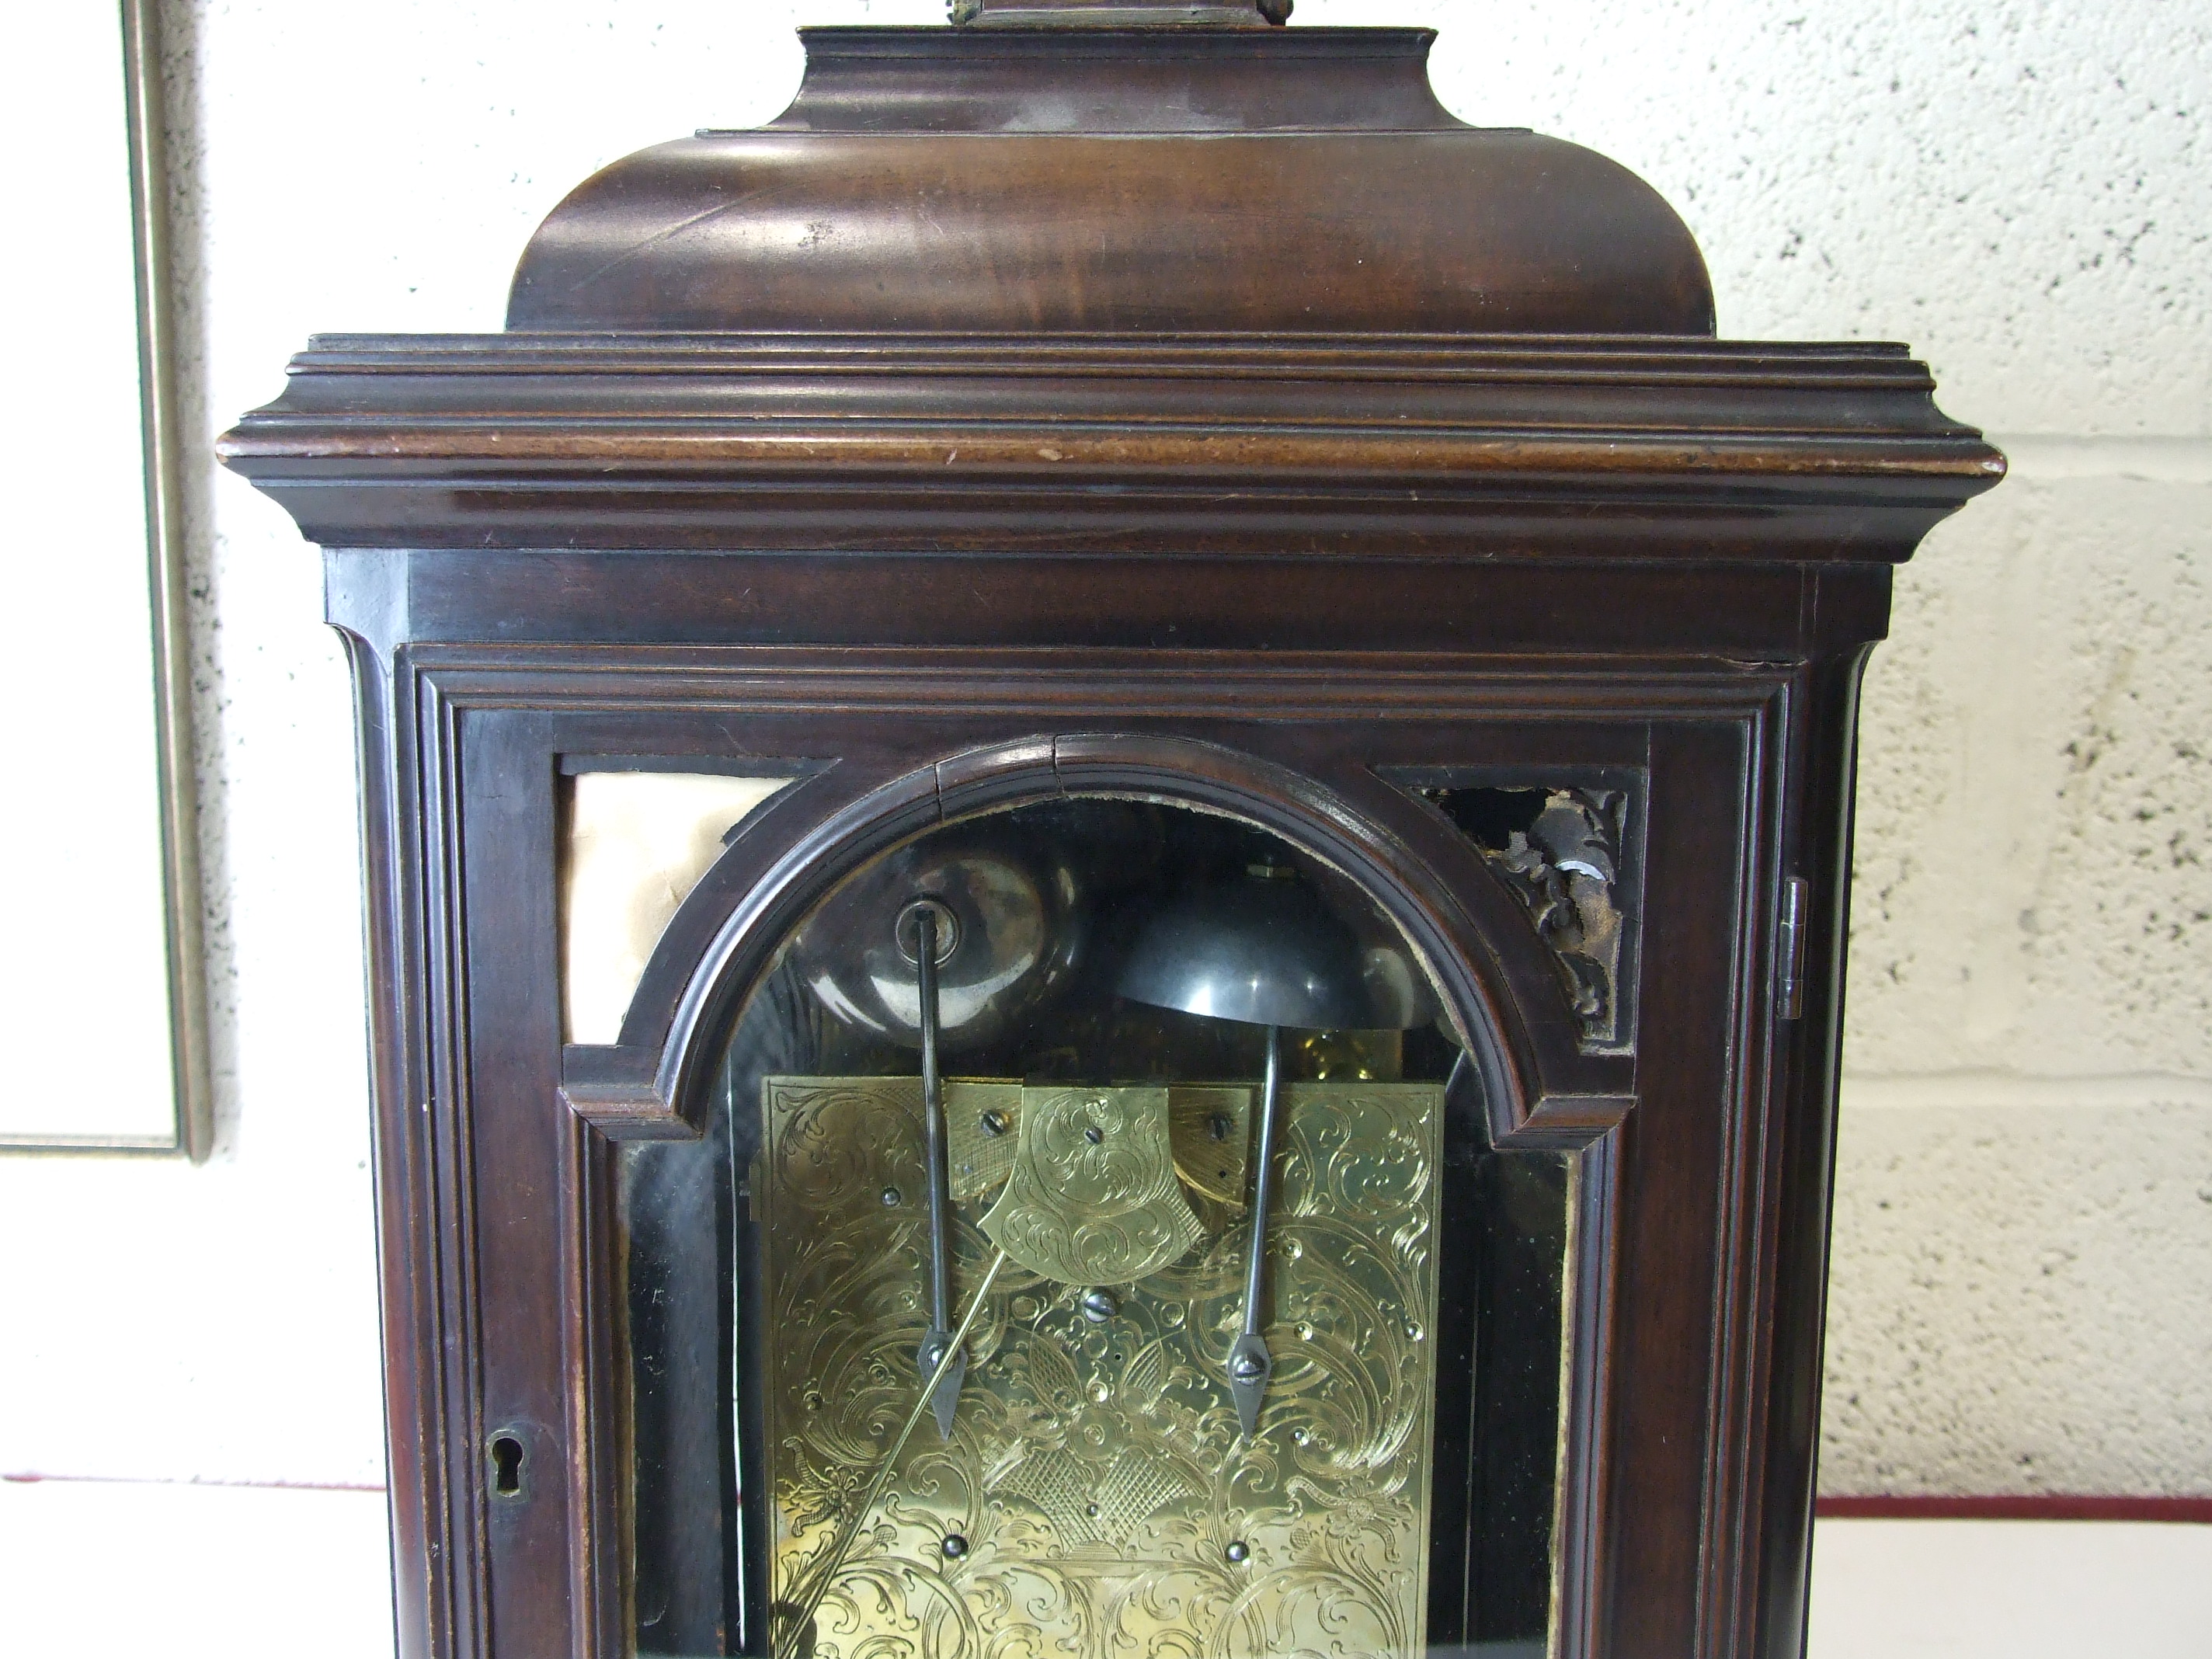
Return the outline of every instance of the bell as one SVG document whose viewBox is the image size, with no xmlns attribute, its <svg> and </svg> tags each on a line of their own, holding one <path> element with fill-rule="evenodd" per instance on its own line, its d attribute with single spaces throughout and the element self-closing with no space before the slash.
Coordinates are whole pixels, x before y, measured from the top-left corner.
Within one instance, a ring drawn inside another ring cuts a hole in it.
<svg viewBox="0 0 2212 1659">
<path fill-rule="evenodd" d="M 1000 828 L 962 826 L 923 838 L 878 861 L 842 886 L 803 929 L 793 947 L 799 972 L 826 1012 L 839 1023 L 908 1048 L 922 1047 L 925 1013 L 912 904 L 926 901 L 937 923 L 935 1040 L 949 1051 L 985 1046 L 1064 988 L 1081 957 L 1086 897 L 1082 879 L 1053 843 L 1025 841 Z M 906 917 L 896 930 L 887 921 L 894 915 Z"/>
<path fill-rule="evenodd" d="M 1273 863 L 1254 862 L 1242 876 L 1206 886 L 1157 914 L 1141 929 L 1119 975 L 1118 992 L 1129 1000 L 1197 1015 L 1266 1026 L 1328 1030 L 1407 1030 L 1432 1017 L 1419 978 L 1399 948 L 1363 941 L 1295 870 Z"/>
<path fill-rule="evenodd" d="M 1151 918 L 1138 936 L 1116 988 L 1126 999 L 1196 1015 L 1266 1026 L 1267 1042 L 1242 1331 L 1231 1350 L 1225 1369 L 1244 1436 L 1253 1436 L 1273 1364 L 1261 1329 L 1261 1304 L 1280 1082 L 1280 1030 L 1402 1030 L 1430 1017 L 1403 954 L 1384 945 L 1369 948 L 1290 867 L 1262 860 L 1248 865 L 1243 876 L 1201 889 Z"/>
</svg>

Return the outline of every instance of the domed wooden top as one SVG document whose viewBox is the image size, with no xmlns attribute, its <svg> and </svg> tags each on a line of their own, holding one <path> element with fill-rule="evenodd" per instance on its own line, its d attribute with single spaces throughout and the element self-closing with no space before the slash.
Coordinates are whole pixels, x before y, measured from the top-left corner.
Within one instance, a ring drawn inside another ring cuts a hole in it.
<svg viewBox="0 0 2212 1659">
<path fill-rule="evenodd" d="M 625 158 L 581 185 L 532 239 L 514 282 L 507 326 L 531 331 L 685 331 L 1711 334 L 1711 289 L 1693 239 L 1665 201 L 1631 173 L 1591 151 L 1519 129 L 1471 129 L 1441 108 L 1426 82 L 1428 30 L 1268 27 L 1257 4 L 994 5 L 986 0 L 970 27 L 806 29 L 807 74 L 793 106 L 763 130 L 702 133 Z"/>
</svg>

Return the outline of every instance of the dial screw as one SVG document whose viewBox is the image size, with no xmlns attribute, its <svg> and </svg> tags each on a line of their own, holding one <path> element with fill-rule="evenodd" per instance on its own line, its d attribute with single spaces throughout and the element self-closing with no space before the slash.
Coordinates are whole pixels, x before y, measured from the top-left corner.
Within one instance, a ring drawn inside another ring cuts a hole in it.
<svg viewBox="0 0 2212 1659">
<path fill-rule="evenodd" d="M 1243 1564 L 1249 1556 L 1249 1547 L 1243 1540 L 1234 1540 L 1228 1544 L 1224 1551 L 1225 1557 L 1231 1564 Z"/>
<path fill-rule="evenodd" d="M 1216 1141 L 1224 1141 L 1228 1139 L 1233 1127 L 1231 1121 L 1226 1114 L 1216 1113 L 1211 1115 L 1208 1121 L 1208 1128 L 1211 1138 Z"/>
<path fill-rule="evenodd" d="M 967 1553 L 969 1541 L 962 1534 L 956 1532 L 946 1535 L 942 1541 L 942 1552 L 947 1559 L 958 1559 Z"/>
<path fill-rule="evenodd" d="M 896 1207 L 902 1202 L 902 1194 L 897 1187 L 885 1187 L 880 1194 L 881 1201 L 885 1207 Z"/>
<path fill-rule="evenodd" d="M 1249 1351 L 1237 1355 L 1232 1359 L 1230 1368 L 1231 1376 L 1239 1382 L 1250 1382 L 1264 1379 L 1269 1368 L 1266 1358 L 1259 1353 Z"/>
<path fill-rule="evenodd" d="M 994 1138 L 1002 1137 L 1007 1131 L 1009 1125 L 1005 1115 L 995 1109 L 982 1112 L 980 1120 L 980 1126 L 986 1134 Z"/>
<path fill-rule="evenodd" d="M 1085 1292 L 1080 1299 L 1080 1307 L 1085 1317 L 1093 1323 L 1103 1324 L 1112 1319 L 1121 1310 L 1118 1300 L 1111 1291 L 1103 1288 L 1094 1288 Z"/>
<path fill-rule="evenodd" d="M 1104 1130 L 1095 1124 L 1085 1127 L 1083 1132 L 1085 1139 L 1090 1144 L 1095 1146 L 1102 1144 L 1104 1138 Z"/>
</svg>

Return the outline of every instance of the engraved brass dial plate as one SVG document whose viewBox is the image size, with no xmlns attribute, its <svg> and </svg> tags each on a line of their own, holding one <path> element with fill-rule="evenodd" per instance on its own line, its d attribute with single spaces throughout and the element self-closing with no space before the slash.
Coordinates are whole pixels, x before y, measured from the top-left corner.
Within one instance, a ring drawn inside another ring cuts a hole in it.
<svg viewBox="0 0 2212 1659">
<path fill-rule="evenodd" d="M 1019 1128 L 1021 1145 L 1002 1194 L 981 1221 L 982 1231 L 1019 1266 L 1060 1283 L 1103 1285 L 1146 1279 L 1184 1255 L 1205 1236 L 1177 1182 L 1169 1133 L 1167 1088 L 1025 1090 Z"/>
<path fill-rule="evenodd" d="M 1243 1190 L 1250 1087 L 1171 1090 L 1169 1132 L 1196 1241 L 1165 1266 L 1127 1285 L 1084 1286 L 1008 1267 L 978 1321 L 951 1438 L 916 1436 L 813 1620 L 817 1659 L 1235 1659 L 1260 1655 L 1410 1656 L 1423 1644 L 1432 1401 L 1441 1087 L 1367 1083 L 1294 1083 L 1285 1090 L 1279 1168 L 1280 1218 L 1269 1235 L 1270 1346 L 1279 1360 L 1255 1437 L 1242 1442 L 1223 1370 L 1238 1322 L 1248 1232 L 1222 1194 Z M 769 1078 L 763 1086 L 764 1137 L 751 1180 L 770 1316 L 764 1395 L 775 1523 L 773 1596 L 781 1602 L 807 1579 L 914 1401 L 913 1352 L 926 1324 L 923 1137 L 917 1079 Z M 956 1083 L 946 1092 L 956 1193 L 957 1301 L 964 1303 L 992 1250 L 978 1224 L 1001 1188 L 979 1189 L 978 1161 L 1010 1171 L 1021 1119 L 1067 1091 Z M 1091 1090 L 1114 1115 L 1158 1114 L 1134 1090 Z"/>
</svg>

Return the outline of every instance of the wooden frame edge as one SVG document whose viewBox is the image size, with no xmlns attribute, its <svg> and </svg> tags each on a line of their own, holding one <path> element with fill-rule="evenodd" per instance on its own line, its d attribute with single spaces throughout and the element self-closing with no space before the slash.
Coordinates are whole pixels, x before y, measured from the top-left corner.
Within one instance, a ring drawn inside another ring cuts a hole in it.
<svg viewBox="0 0 2212 1659">
<path fill-rule="evenodd" d="M 178 1146 L 196 1164 L 213 1150 L 214 1117 L 209 1046 L 188 595 L 169 253 L 168 181 L 159 0 L 121 0 L 133 208 L 148 537 L 173 1077 L 178 1113 Z"/>
</svg>

